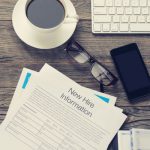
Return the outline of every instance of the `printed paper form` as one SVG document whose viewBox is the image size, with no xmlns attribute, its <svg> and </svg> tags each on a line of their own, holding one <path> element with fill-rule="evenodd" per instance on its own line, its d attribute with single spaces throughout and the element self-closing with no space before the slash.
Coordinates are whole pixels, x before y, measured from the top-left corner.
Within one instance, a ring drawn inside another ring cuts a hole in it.
<svg viewBox="0 0 150 150">
<path fill-rule="evenodd" d="M 20 98 L 23 94 L 27 86 L 28 82 L 38 74 L 37 72 L 26 68 L 24 68 L 22 72 L 19 80 L 15 91 L 10 105 L 7 113 L 7 116 L 11 115 L 14 110 L 15 106 L 19 104 L 17 103 L 22 103 L 20 100 Z"/>
<path fill-rule="evenodd" d="M 43 78 L 50 81 L 51 82 L 58 83 L 59 86 L 59 82 L 64 85 L 66 85 L 66 83 L 69 84 L 79 85 L 77 83 L 66 76 L 55 69 L 47 64 L 45 64 L 44 67 L 43 66 L 40 72 L 41 79 L 42 78 Z M 111 105 L 115 105 L 116 99 L 116 97 L 103 93 L 99 92 L 83 87 L 82 87 L 84 91 L 85 95 L 88 91 L 90 95 L 91 94 L 92 97 L 94 93 L 94 95 L 98 95 L 99 95 L 98 97 L 96 96 L 94 99 L 97 101 L 99 101 L 99 97 L 100 96 L 104 97 L 110 100 L 109 103 Z M 114 106 L 116 109 L 117 110 L 121 112 L 123 112 L 123 110 L 119 108 Z M 48 78 L 51 76 L 56 78 L 50 78 L 52 79 Z M 101 102 L 107 104 L 103 101 L 101 101 Z"/>
<path fill-rule="evenodd" d="M 16 88 L 15 92 L 8 110 L 7 114 L 6 118 L 7 117 L 13 113 L 11 113 L 14 109 L 15 105 L 18 105 L 16 104 L 21 103 L 20 99 L 20 95 L 21 97 L 24 93 L 24 90 L 25 92 L 27 86 L 31 79 L 35 77 L 35 76 L 39 73 L 30 69 L 24 68 L 22 72 Z M 94 91 L 94 90 L 83 87 L 84 88 L 85 88 L 87 92 L 91 92 L 94 95 L 98 97 L 98 100 L 103 100 L 104 98 L 106 102 L 111 105 L 115 105 L 116 99 L 116 97 L 111 96 L 101 93 L 97 91 Z"/>
<path fill-rule="evenodd" d="M 124 131 L 122 130 L 118 132 L 118 150 L 132 150 L 131 134 L 131 132 L 129 131 Z"/>
<path fill-rule="evenodd" d="M 53 97 L 55 92 L 59 93 L 62 92 L 55 89 L 50 89 L 50 87 L 48 91 L 43 90 L 44 86 L 42 84 L 43 88 L 36 86 L 36 89 L 34 86 L 29 90 L 32 94 L 28 96 L 26 103 L 22 106 L 13 118 L 9 122 L 6 129 L 7 132 L 3 132 L 3 139 L 0 140 L 2 142 L 3 148 L 7 150 L 12 149 L 18 148 L 19 144 L 22 148 L 22 150 L 27 150 L 27 147 L 33 149 L 39 149 L 39 150 L 43 149 L 47 150 L 48 149 L 63 149 L 68 150 L 75 149 L 86 149 L 88 150 L 93 149 L 97 149 L 97 146 L 104 146 L 102 141 L 103 137 L 104 139 L 110 134 L 105 129 L 101 128 L 96 123 L 96 127 L 91 123 L 91 119 L 88 123 L 89 120 L 82 116 L 81 112 L 76 120 L 77 115 L 75 111 L 64 104 L 63 107 L 58 103 L 59 97 Z M 122 117 L 119 117 L 116 121 L 121 124 L 124 120 L 126 116 L 118 115 Z M 97 118 L 105 119 L 101 118 L 99 114 L 103 114 L 101 112 L 98 113 L 98 118 L 96 116 L 96 114 L 93 115 Z M 7 140 L 10 140 L 10 145 L 6 144 Z M 10 132 L 14 136 L 8 136 Z M 18 142 L 17 138 L 22 141 L 23 142 Z M 88 145 L 86 144 L 86 140 L 90 144 Z M 73 98 L 75 102 L 76 99 Z M 60 111 L 62 113 L 57 113 Z M 37 82 L 39 82 L 39 78 L 38 80 Z M 69 119 L 68 121 L 67 123 L 67 119 Z M 79 139 L 83 139 L 83 141 Z M 14 144 L 16 141 L 16 145 Z M 66 112 L 69 111 L 69 113 Z M 115 117 L 114 120 L 115 122 Z"/>
<path fill-rule="evenodd" d="M 132 132 L 131 137 L 132 135 L 132 140 L 133 150 L 150 150 L 150 130 L 144 129 L 137 129 L 133 128 L 131 132 Z"/>
</svg>

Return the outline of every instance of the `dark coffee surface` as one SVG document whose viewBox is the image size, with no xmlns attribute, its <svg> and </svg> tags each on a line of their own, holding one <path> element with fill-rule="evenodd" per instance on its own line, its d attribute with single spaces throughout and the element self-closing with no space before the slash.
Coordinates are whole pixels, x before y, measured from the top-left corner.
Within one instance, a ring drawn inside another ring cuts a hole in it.
<svg viewBox="0 0 150 150">
<path fill-rule="evenodd" d="M 63 5 L 57 0 L 32 0 L 29 4 L 26 11 L 28 19 L 30 20 L 30 22 L 37 26 L 41 28 L 51 28 L 56 26 L 63 21 L 63 20 L 65 16 L 65 11 Z"/>
</svg>

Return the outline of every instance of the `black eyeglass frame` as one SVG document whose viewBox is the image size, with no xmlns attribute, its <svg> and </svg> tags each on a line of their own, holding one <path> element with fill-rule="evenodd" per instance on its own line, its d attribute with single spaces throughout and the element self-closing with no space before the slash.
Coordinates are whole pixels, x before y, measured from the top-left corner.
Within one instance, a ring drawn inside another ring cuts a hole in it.
<svg viewBox="0 0 150 150">
<path fill-rule="evenodd" d="M 92 69 L 94 64 L 96 63 L 105 69 L 113 78 L 113 80 L 108 84 L 107 85 L 103 84 L 102 80 L 100 81 L 91 73 L 94 78 L 100 83 L 100 87 L 101 91 L 104 91 L 104 86 L 108 86 L 115 85 L 118 80 L 118 78 L 114 75 L 103 65 L 94 57 L 86 50 L 84 50 L 86 49 L 82 47 L 78 42 L 74 40 L 70 40 L 67 45 L 65 49 L 65 50 L 68 54 L 70 56 L 74 59 L 74 57 L 68 53 L 70 52 L 68 51 L 75 51 L 82 52 L 86 53 L 89 58 L 88 57 L 88 61 L 91 66 L 91 71 Z M 71 46 L 74 44 L 79 48 L 77 49 Z"/>
</svg>

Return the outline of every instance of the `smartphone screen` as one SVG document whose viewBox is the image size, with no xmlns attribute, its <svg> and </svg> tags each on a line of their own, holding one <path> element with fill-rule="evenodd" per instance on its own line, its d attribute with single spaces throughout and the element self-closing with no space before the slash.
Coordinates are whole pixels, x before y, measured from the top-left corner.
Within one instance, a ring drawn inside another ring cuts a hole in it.
<svg viewBox="0 0 150 150">
<path fill-rule="evenodd" d="M 129 98 L 135 98 L 143 95 L 148 93 L 146 92 L 150 92 L 146 90 L 150 89 L 150 78 L 147 70 L 141 55 L 139 50 L 136 44 L 129 44 L 131 45 L 127 45 L 127 46 L 112 50 L 111 53 L 112 56 L 116 66 L 118 72 L 125 89 Z"/>
</svg>

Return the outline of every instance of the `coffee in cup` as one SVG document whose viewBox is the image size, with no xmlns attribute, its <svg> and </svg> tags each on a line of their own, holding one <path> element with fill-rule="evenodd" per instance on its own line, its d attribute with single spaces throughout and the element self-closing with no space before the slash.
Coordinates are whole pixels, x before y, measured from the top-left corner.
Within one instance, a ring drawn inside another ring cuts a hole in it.
<svg viewBox="0 0 150 150">
<path fill-rule="evenodd" d="M 40 28 L 44 28 L 48 29 L 49 28 L 53 28 L 60 24 L 64 19 L 65 17 L 65 9 L 61 2 L 58 0 L 31 0 L 27 6 L 26 11 L 27 18 L 28 18 L 31 23 Z"/>
</svg>

